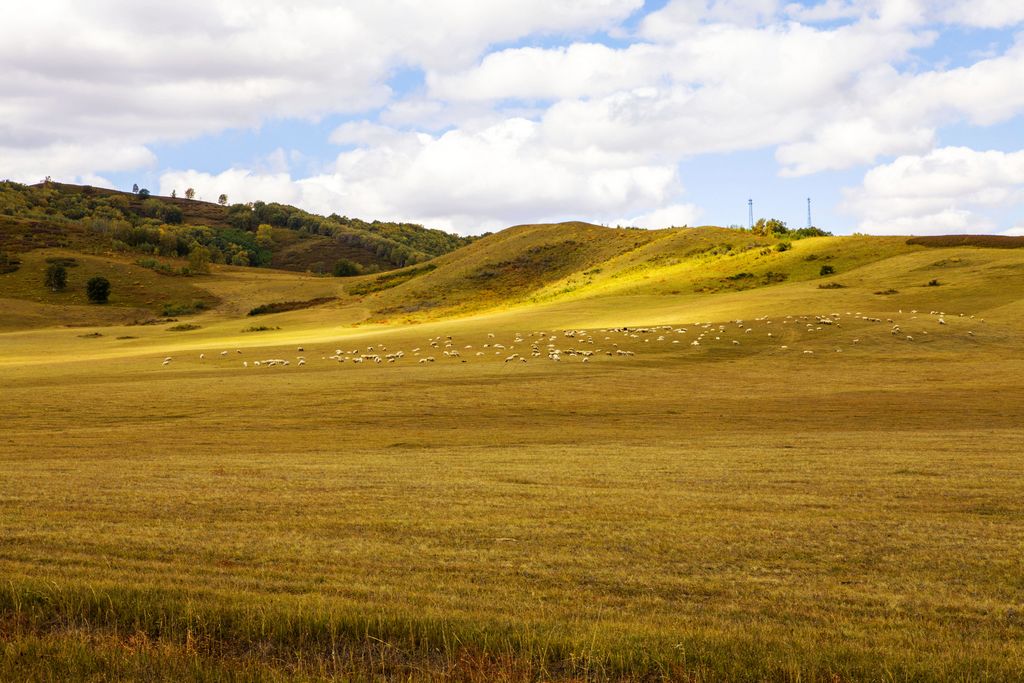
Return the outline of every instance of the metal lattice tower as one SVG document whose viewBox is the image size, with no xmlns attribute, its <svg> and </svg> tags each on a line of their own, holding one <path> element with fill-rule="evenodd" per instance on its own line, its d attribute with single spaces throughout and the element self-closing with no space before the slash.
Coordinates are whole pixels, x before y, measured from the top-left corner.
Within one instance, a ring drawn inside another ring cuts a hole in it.
<svg viewBox="0 0 1024 683">
<path fill-rule="evenodd" d="M 811 212 L 811 198 L 807 198 L 807 227 L 809 228 L 813 227 Z"/>
<path fill-rule="evenodd" d="M 753 200 L 748 198 L 748 229 L 752 228 L 754 220 L 753 217 Z"/>
</svg>

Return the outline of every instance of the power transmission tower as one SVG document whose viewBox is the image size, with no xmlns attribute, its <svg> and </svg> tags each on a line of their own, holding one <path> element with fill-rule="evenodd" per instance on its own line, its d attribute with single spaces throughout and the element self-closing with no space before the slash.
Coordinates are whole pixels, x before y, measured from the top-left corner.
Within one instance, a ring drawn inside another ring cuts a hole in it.
<svg viewBox="0 0 1024 683">
<path fill-rule="evenodd" d="M 748 198 L 748 229 L 752 229 L 754 220 L 753 217 L 753 200 Z"/>
<path fill-rule="evenodd" d="M 807 198 L 807 227 L 809 228 L 813 227 L 811 212 L 811 198 Z"/>
</svg>

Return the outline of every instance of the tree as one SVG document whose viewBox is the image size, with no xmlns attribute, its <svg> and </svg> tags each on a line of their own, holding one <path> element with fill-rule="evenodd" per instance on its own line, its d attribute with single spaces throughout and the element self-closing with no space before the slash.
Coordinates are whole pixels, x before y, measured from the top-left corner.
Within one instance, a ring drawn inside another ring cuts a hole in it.
<svg viewBox="0 0 1024 683">
<path fill-rule="evenodd" d="M 256 234 L 256 240 L 258 245 L 262 247 L 268 248 L 272 247 L 274 243 L 272 226 L 267 224 L 262 224 L 257 227 Z"/>
<path fill-rule="evenodd" d="M 150 196 L 150 192 L 148 189 L 144 188 L 140 188 L 138 191 L 138 196 L 143 197 L 148 197 Z"/>
<path fill-rule="evenodd" d="M 170 196 L 171 198 L 175 198 L 177 197 L 176 193 L 176 189 L 172 189 Z"/>
<path fill-rule="evenodd" d="M 223 193 L 219 195 L 218 202 L 221 206 L 226 206 L 228 201 L 228 198 L 226 194 Z"/>
<path fill-rule="evenodd" d="M 48 288 L 55 292 L 62 291 L 66 288 L 67 280 L 67 272 L 65 267 L 58 264 L 54 264 L 49 266 L 46 272 L 45 283 Z"/>
<path fill-rule="evenodd" d="M 189 254 L 189 268 L 192 273 L 200 274 L 209 273 L 209 265 L 211 258 L 210 251 L 202 246 L 195 246 Z"/>
<path fill-rule="evenodd" d="M 193 199 L 195 195 L 195 190 L 190 187 L 186 189 L 185 194 L 185 198 L 189 200 Z"/>
<path fill-rule="evenodd" d="M 232 256 L 231 260 L 231 264 L 235 266 L 249 266 L 250 262 L 247 252 L 243 250 L 238 252 Z"/>
<path fill-rule="evenodd" d="M 345 277 L 358 275 L 361 272 L 358 264 L 348 259 L 342 258 L 335 262 L 332 271 L 333 276 L 338 277 Z"/>
<path fill-rule="evenodd" d="M 758 235 L 769 236 L 775 234 L 787 234 L 789 231 L 785 222 L 777 219 L 770 219 L 760 218 L 751 229 L 753 233 Z"/>
<path fill-rule="evenodd" d="M 135 183 L 132 188 L 132 193 L 136 195 L 139 191 L 139 184 Z"/>
<path fill-rule="evenodd" d="M 161 210 L 161 216 L 165 223 L 172 224 L 181 224 L 183 221 L 183 212 L 179 207 L 171 205 L 164 205 Z"/>
<path fill-rule="evenodd" d="M 87 283 L 87 295 L 90 302 L 98 304 L 104 304 L 108 301 L 110 290 L 110 282 L 105 278 L 101 276 L 97 276 L 90 279 Z"/>
</svg>

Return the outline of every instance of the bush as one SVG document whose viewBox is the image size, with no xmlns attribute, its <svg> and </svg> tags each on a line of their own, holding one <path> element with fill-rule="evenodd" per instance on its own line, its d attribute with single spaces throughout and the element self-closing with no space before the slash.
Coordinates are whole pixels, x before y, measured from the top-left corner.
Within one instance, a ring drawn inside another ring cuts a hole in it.
<svg viewBox="0 0 1024 683">
<path fill-rule="evenodd" d="M 830 275 L 835 273 L 834 267 L 830 265 L 822 265 L 819 272 L 819 276 L 825 276 Z"/>
<path fill-rule="evenodd" d="M 45 281 L 46 286 L 55 292 L 63 291 L 66 287 L 67 281 L 67 273 L 66 268 L 62 265 L 54 264 L 49 266 L 46 272 Z"/>
<path fill-rule="evenodd" d="M 108 302 L 111 287 L 109 280 L 101 276 L 97 276 L 90 279 L 87 283 L 87 295 L 90 302 L 98 304 L 104 304 Z"/>
<path fill-rule="evenodd" d="M 193 330 L 200 329 L 200 325 L 189 323 L 183 323 L 167 328 L 167 331 L 189 331 Z"/>
<path fill-rule="evenodd" d="M 782 241 L 775 245 L 775 250 L 778 252 L 784 252 L 790 250 L 792 247 L 791 243 L 787 241 Z"/>
<path fill-rule="evenodd" d="M 207 304 L 202 301 L 195 301 L 190 303 L 168 303 L 163 306 L 162 315 L 166 317 L 170 316 L 187 315 L 196 313 L 207 309 Z"/>
<path fill-rule="evenodd" d="M 939 286 L 940 282 L 936 279 L 933 279 L 928 282 L 928 286 L 932 287 Z"/>
<path fill-rule="evenodd" d="M 818 287 L 820 289 L 836 289 L 845 288 L 845 285 L 837 282 L 828 282 L 830 283 L 819 284 Z"/>
<path fill-rule="evenodd" d="M 333 276 L 338 277 L 346 277 L 359 275 L 361 271 L 358 264 L 348 259 L 342 258 L 335 262 L 332 271 Z"/>
</svg>

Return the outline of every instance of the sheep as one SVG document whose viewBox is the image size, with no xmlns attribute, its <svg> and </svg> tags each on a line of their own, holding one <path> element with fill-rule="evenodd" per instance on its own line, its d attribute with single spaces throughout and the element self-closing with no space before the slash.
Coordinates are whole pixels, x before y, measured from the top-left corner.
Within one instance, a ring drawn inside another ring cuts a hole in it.
<svg viewBox="0 0 1024 683">
<path fill-rule="evenodd" d="M 201 353 L 199 356 L 200 360 L 205 360 L 205 353 Z"/>
<path fill-rule="evenodd" d="M 229 352 L 225 350 L 220 353 L 221 356 L 226 356 L 228 353 Z"/>
</svg>

